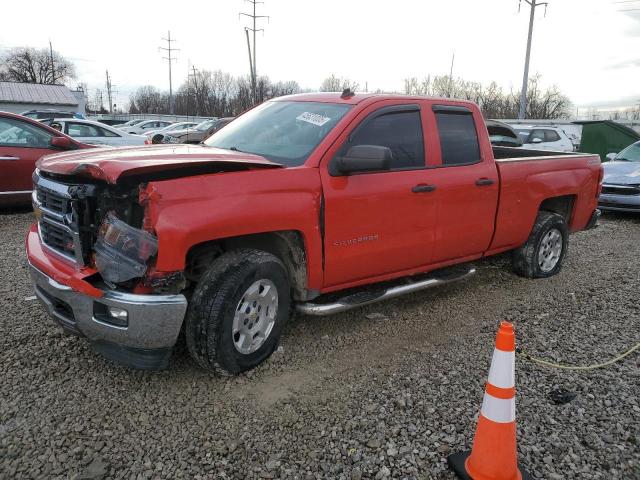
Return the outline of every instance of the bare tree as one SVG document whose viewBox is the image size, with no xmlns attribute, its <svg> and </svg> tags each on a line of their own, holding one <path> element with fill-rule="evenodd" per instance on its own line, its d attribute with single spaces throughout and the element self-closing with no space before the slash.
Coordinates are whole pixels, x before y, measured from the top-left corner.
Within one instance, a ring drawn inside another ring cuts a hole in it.
<svg viewBox="0 0 640 480">
<path fill-rule="evenodd" d="M 495 82 L 491 82 L 488 86 L 484 86 L 478 82 L 468 81 L 460 78 L 452 79 L 447 75 L 429 76 L 420 81 L 415 77 L 405 78 L 405 93 L 412 95 L 421 95 L 464 99 L 473 101 L 479 105 L 485 117 L 490 118 L 517 118 L 519 106 L 519 92 L 505 92 Z M 570 112 L 571 104 L 569 100 L 555 85 L 544 90 L 540 88 L 540 74 L 529 78 L 526 112 L 527 119 L 555 119 L 567 117 Z"/>
<path fill-rule="evenodd" d="M 341 92 L 348 88 L 353 91 L 356 91 L 359 87 L 358 83 L 347 78 L 338 77 L 333 74 L 323 80 L 320 86 L 320 91 L 325 92 Z"/>
<path fill-rule="evenodd" d="M 72 62 L 65 58 L 57 52 L 53 50 L 53 56 L 48 49 L 38 49 L 23 47 L 19 47 L 10 50 L 0 57 L 0 80 L 27 83 L 52 84 L 64 84 L 75 78 L 75 68 Z"/>
</svg>

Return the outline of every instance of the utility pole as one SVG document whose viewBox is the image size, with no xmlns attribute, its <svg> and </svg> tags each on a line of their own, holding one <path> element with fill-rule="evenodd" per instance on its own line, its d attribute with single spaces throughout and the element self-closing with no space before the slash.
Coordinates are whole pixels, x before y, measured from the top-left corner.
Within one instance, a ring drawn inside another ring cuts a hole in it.
<svg viewBox="0 0 640 480">
<path fill-rule="evenodd" d="M 197 83 L 197 70 L 195 66 L 196 65 L 192 65 L 193 74 L 192 75 L 188 75 L 189 77 L 193 76 L 194 88 L 194 95 L 195 109 L 194 116 L 196 116 L 199 114 L 198 105 Z"/>
<path fill-rule="evenodd" d="M 523 81 L 520 98 L 520 105 L 518 119 L 522 120 L 525 118 L 526 100 L 528 81 L 530 54 L 532 39 L 532 35 L 535 16 L 535 11 L 536 7 L 544 5 L 545 7 L 545 17 L 546 15 L 546 9 L 549 2 L 544 2 L 538 3 L 537 0 L 523 0 L 530 5 L 530 14 L 527 44 L 523 77 Z M 520 10 L 520 3 L 519 8 Z"/>
<path fill-rule="evenodd" d="M 452 56 L 450 69 L 449 82 L 449 92 L 448 92 L 450 99 L 451 97 L 453 86 L 453 69 L 455 56 L 455 52 L 452 52 Z"/>
<path fill-rule="evenodd" d="M 269 18 L 268 16 L 256 14 L 256 8 L 257 4 L 264 4 L 264 2 L 255 0 L 245 0 L 252 4 L 252 14 L 248 13 L 239 13 L 252 19 L 253 24 L 253 28 L 244 27 L 247 31 L 247 38 L 249 30 L 253 32 L 253 41 L 252 50 L 253 59 L 251 67 L 253 75 L 254 81 L 253 90 L 254 100 L 257 104 L 257 74 L 256 51 L 256 35 L 258 31 L 264 32 L 264 29 L 257 29 L 256 23 L 258 19 L 265 18 Z"/>
<path fill-rule="evenodd" d="M 54 59 L 53 54 L 52 45 L 51 41 L 49 41 L 50 47 L 50 56 L 51 68 L 51 72 L 52 84 L 55 84 L 55 74 Z"/>
<path fill-rule="evenodd" d="M 172 47 L 172 42 L 176 41 L 175 39 L 171 39 L 170 31 L 169 30 L 167 38 L 162 38 L 162 40 L 167 42 L 167 47 L 159 47 L 160 50 L 167 52 L 167 57 L 163 57 L 163 59 L 168 61 L 169 71 L 169 111 L 172 116 L 174 112 L 173 96 L 172 89 L 172 62 L 178 60 L 172 56 L 172 53 L 180 50 Z"/>
<path fill-rule="evenodd" d="M 106 82 L 107 96 L 109 103 L 109 113 L 113 113 L 112 89 L 111 79 L 108 70 L 106 70 Z"/>
<path fill-rule="evenodd" d="M 251 81 L 252 95 L 255 102 L 256 94 L 256 83 L 255 72 L 253 67 L 251 47 L 249 37 L 249 29 L 245 27 L 245 31 L 248 50 L 249 57 L 250 75 Z"/>
</svg>

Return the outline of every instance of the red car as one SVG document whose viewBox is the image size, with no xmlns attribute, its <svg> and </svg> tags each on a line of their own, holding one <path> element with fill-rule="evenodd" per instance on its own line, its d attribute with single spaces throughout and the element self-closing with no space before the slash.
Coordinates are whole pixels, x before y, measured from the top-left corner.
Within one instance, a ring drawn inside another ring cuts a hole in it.
<svg viewBox="0 0 640 480">
<path fill-rule="evenodd" d="M 72 150 L 92 147 L 89 145 L 83 144 L 60 132 L 38 121 L 21 115 L 5 112 L 0 112 L 0 206 L 19 205 L 25 205 L 31 203 L 32 177 L 36 161 L 44 155 L 67 150 Z"/>
<path fill-rule="evenodd" d="M 27 253 L 36 294 L 59 325 L 88 339 L 96 351 L 111 359 L 140 368 L 164 368 L 182 329 L 195 362 L 222 374 L 235 374 L 257 366 L 273 352 L 292 308 L 310 315 L 330 314 L 463 278 L 476 271 L 469 264 L 445 271 L 437 270 L 511 250 L 515 273 L 530 278 L 545 278 L 560 273 L 571 233 L 596 226 L 602 169 L 598 155 L 530 150 L 493 146 L 478 106 L 467 101 L 397 95 L 352 94 L 348 92 L 279 97 L 245 113 L 199 145 L 164 145 L 48 155 L 37 163 L 35 210 L 39 219 L 27 236 Z"/>
</svg>

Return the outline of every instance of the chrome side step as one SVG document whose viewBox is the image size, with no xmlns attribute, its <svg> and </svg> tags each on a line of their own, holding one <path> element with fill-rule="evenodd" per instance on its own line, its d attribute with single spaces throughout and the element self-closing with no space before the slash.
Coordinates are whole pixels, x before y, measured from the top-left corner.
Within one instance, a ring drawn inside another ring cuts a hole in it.
<svg viewBox="0 0 640 480">
<path fill-rule="evenodd" d="M 409 284 L 396 286 L 376 292 L 360 292 L 344 297 L 333 303 L 304 303 L 296 305 L 296 311 L 309 315 L 322 316 L 334 314 L 408 294 L 468 278 L 476 273 L 476 268 L 469 268 L 465 273 L 453 275 L 444 275 L 440 277 L 434 277 L 414 282 Z"/>
</svg>

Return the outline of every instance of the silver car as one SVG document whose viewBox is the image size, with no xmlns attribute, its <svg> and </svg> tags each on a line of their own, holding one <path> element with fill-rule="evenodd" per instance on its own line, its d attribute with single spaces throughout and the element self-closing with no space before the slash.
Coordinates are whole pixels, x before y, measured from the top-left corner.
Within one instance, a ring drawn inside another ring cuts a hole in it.
<svg viewBox="0 0 640 480">
<path fill-rule="evenodd" d="M 640 141 L 629 146 L 616 155 L 610 162 L 603 163 L 604 175 L 603 179 L 602 192 L 599 198 L 599 209 L 607 211 L 616 211 L 635 212 L 640 213 Z"/>
</svg>

